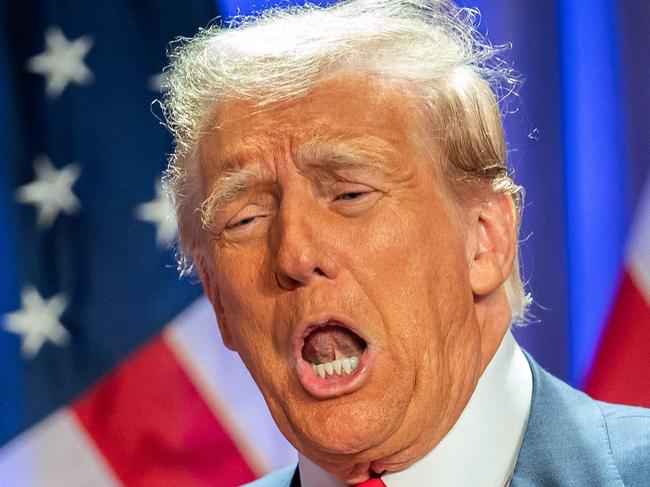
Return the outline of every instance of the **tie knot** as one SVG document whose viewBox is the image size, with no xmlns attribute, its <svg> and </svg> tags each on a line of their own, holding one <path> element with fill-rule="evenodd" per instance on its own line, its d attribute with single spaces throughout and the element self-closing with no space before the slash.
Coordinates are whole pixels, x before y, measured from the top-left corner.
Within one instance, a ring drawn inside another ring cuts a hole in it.
<svg viewBox="0 0 650 487">
<path fill-rule="evenodd" d="M 386 487 L 385 483 L 378 477 L 374 477 L 355 485 L 354 487 Z"/>
</svg>

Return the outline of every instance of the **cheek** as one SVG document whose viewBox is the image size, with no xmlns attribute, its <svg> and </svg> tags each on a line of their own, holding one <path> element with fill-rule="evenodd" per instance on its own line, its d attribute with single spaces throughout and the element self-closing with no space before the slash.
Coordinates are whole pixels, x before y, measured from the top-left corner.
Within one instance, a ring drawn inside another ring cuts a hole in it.
<svg viewBox="0 0 650 487">
<path fill-rule="evenodd" d="M 289 393 L 290 379 L 285 346 L 278 346 L 279 342 L 287 344 L 287 340 L 282 338 L 282 330 L 274 328 L 275 311 L 273 302 L 267 292 L 263 293 L 251 290 L 258 284 L 257 279 L 238 266 L 223 287 L 223 301 L 225 317 L 236 350 L 267 402 L 277 403 Z"/>
<path fill-rule="evenodd" d="M 418 211 L 393 211 L 389 209 L 367 226 L 365 234 L 359 238 L 355 254 L 355 272 L 362 288 L 383 316 L 393 335 L 402 336 L 401 347 L 411 349 L 422 346 L 428 338 L 432 347 L 436 348 L 435 336 L 443 336 L 450 327 L 465 319 L 472 303 L 462 240 L 459 230 L 441 210 L 432 206 Z"/>
<path fill-rule="evenodd" d="M 226 248 L 215 252 L 215 260 L 218 269 L 217 278 L 220 300 L 223 308 L 224 316 L 236 346 L 244 351 L 252 348 L 252 343 L 264 348 L 263 331 L 267 329 L 263 319 L 271 315 L 272 306 L 267 293 L 261 291 L 263 284 L 260 270 L 264 260 L 264 254 L 255 249 L 235 248 Z"/>
</svg>

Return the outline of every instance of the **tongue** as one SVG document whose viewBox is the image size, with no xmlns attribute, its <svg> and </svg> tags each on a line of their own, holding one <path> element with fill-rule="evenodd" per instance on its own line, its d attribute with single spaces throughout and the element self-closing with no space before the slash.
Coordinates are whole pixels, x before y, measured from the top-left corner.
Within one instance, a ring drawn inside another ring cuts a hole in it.
<svg viewBox="0 0 650 487">
<path fill-rule="evenodd" d="M 358 336 L 346 328 L 334 325 L 326 325 L 316 329 L 305 338 L 305 342 L 302 353 L 303 358 L 307 361 L 313 364 L 319 364 L 354 356 L 360 357 L 365 347 L 365 342 Z"/>
</svg>

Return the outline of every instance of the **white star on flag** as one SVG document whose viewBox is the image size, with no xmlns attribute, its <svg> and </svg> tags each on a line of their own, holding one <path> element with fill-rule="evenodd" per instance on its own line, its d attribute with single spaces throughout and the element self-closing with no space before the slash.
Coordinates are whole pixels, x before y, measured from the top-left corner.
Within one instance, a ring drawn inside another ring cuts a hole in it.
<svg viewBox="0 0 650 487">
<path fill-rule="evenodd" d="M 155 187 L 156 197 L 154 200 L 138 205 L 135 212 L 137 219 L 152 223 L 156 225 L 156 241 L 159 246 L 164 247 L 172 243 L 176 235 L 177 229 L 174 213 L 168 198 L 163 192 L 162 185 L 159 181 Z"/>
<path fill-rule="evenodd" d="M 81 85 L 85 85 L 91 82 L 93 78 L 93 73 L 86 65 L 83 59 L 92 47 L 94 41 L 91 36 L 85 35 L 71 41 L 67 39 L 59 27 L 50 27 L 45 34 L 45 41 L 46 47 L 45 51 L 28 59 L 26 63 L 27 69 L 31 72 L 44 75 L 46 79 L 46 93 L 49 98 L 57 98 L 71 81 Z"/>
<path fill-rule="evenodd" d="M 79 201 L 72 191 L 72 187 L 80 175 L 80 167 L 75 164 L 69 164 L 58 171 L 47 156 L 39 156 L 34 162 L 34 168 L 36 175 L 35 180 L 16 189 L 15 197 L 18 202 L 26 204 L 33 204 L 38 210 L 37 225 L 42 228 L 50 227 L 61 211 L 67 214 L 73 214 L 79 211 L 80 205 Z"/>
<path fill-rule="evenodd" d="M 15 312 L 6 314 L 4 328 L 8 331 L 21 335 L 22 341 L 21 352 L 25 358 L 30 359 L 36 356 L 45 342 L 50 341 L 60 346 L 66 345 L 71 337 L 60 321 L 60 317 L 66 309 L 68 301 L 64 294 L 59 294 L 45 301 L 34 287 L 30 286 L 23 289 L 21 293 L 21 309 Z"/>
</svg>

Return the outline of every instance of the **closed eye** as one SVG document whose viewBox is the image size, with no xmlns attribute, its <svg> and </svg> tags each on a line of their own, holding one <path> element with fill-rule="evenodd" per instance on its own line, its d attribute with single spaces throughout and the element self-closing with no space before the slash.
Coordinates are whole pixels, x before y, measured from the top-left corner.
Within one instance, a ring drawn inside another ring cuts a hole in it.
<svg viewBox="0 0 650 487">
<path fill-rule="evenodd" d="M 333 192 L 333 197 L 330 204 L 331 209 L 344 216 L 354 217 L 362 215 L 376 203 L 383 194 L 374 188 L 363 184 L 354 184 L 352 185 L 346 185 Z M 349 191 L 344 191 L 346 189 Z"/>
<path fill-rule="evenodd" d="M 340 200 L 346 201 L 355 200 L 372 192 L 370 191 L 359 191 L 355 192 L 348 192 L 342 193 L 336 196 L 334 200 L 335 201 L 342 201 Z"/>
<path fill-rule="evenodd" d="M 256 205 L 249 205 L 241 211 L 225 225 L 225 230 L 230 230 L 235 231 L 247 229 L 249 227 L 256 227 L 259 222 L 269 216 L 270 214 L 269 210 Z"/>
<path fill-rule="evenodd" d="M 247 225 L 253 222 L 259 216 L 250 216 L 233 222 L 229 224 L 225 227 L 230 229 L 239 227 Z"/>
</svg>

